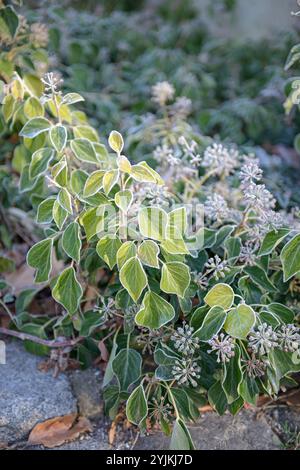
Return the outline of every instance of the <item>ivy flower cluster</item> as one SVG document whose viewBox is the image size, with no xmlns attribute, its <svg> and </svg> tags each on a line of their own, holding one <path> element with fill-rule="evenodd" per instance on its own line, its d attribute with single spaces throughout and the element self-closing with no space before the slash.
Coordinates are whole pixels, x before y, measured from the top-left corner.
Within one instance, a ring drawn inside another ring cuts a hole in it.
<svg viewBox="0 0 300 470">
<path fill-rule="evenodd" d="M 202 165 L 203 167 L 208 169 L 208 171 L 214 171 L 215 174 L 221 176 L 219 175 L 227 176 L 238 166 L 239 158 L 239 152 L 235 149 L 231 148 L 231 149 L 226 148 L 223 144 L 214 143 L 214 144 L 206 148 L 203 156 Z"/>
<path fill-rule="evenodd" d="M 176 381 L 181 385 L 191 385 L 196 388 L 197 384 L 196 378 L 200 378 L 201 369 L 197 362 L 192 359 L 189 359 L 185 357 L 180 360 L 175 360 L 175 364 L 172 369 L 172 373 Z"/>
<path fill-rule="evenodd" d="M 229 362 L 231 358 L 235 355 L 234 349 L 235 349 L 234 339 L 228 335 L 223 334 L 225 333 L 220 333 L 219 335 L 215 335 L 212 339 L 207 342 L 211 348 L 211 349 L 207 351 L 209 354 L 216 351 L 217 357 L 217 362 L 220 363 L 220 362 L 224 363 Z"/>
<path fill-rule="evenodd" d="M 171 340 L 174 341 L 174 347 L 182 354 L 186 356 L 193 355 L 199 347 L 199 340 L 197 337 L 193 337 L 194 328 L 188 325 L 187 323 L 183 322 L 183 325 L 176 330 L 171 337 Z"/>
</svg>

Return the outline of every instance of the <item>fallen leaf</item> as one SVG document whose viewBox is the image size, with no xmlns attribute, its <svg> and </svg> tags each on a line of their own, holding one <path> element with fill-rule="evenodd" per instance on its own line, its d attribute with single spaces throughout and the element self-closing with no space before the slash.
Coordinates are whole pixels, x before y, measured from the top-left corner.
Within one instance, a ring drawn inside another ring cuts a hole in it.
<svg viewBox="0 0 300 470">
<path fill-rule="evenodd" d="M 109 444 L 112 445 L 113 445 L 116 435 L 116 430 L 117 424 L 114 420 L 114 422 L 112 422 L 108 435 Z"/>
<path fill-rule="evenodd" d="M 213 409 L 210 405 L 207 405 L 200 407 L 199 410 L 201 413 L 209 412 L 213 411 Z"/>
<path fill-rule="evenodd" d="M 67 442 L 75 440 L 82 434 L 86 432 L 92 432 L 92 427 L 90 422 L 87 418 L 79 416 L 75 413 L 67 415 L 61 416 L 50 419 L 36 425 L 31 432 L 28 439 L 28 444 L 33 445 L 42 445 L 48 448 L 52 448 L 57 447 Z"/>
</svg>

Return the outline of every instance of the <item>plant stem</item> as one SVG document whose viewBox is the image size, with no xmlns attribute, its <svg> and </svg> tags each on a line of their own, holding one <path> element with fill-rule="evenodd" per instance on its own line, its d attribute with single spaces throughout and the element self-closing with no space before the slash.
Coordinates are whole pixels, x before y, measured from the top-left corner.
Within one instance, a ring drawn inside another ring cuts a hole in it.
<svg viewBox="0 0 300 470">
<path fill-rule="evenodd" d="M 8 336 L 12 336 L 22 340 L 22 341 L 27 340 L 46 346 L 50 348 L 61 348 L 63 347 L 74 346 L 85 339 L 84 337 L 77 337 L 76 339 L 70 340 L 61 341 L 49 340 L 42 339 L 32 335 L 26 333 L 20 332 L 14 330 L 10 330 L 6 328 L 2 327 L 0 327 L 0 334 L 6 335 Z"/>
</svg>

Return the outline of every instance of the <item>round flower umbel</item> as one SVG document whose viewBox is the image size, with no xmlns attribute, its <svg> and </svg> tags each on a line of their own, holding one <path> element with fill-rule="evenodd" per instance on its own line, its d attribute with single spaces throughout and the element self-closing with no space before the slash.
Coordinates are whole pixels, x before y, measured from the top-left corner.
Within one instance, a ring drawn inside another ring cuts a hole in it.
<svg viewBox="0 0 300 470">
<path fill-rule="evenodd" d="M 276 333 L 269 324 L 263 323 L 257 327 L 257 330 L 251 332 L 249 338 L 249 342 L 248 344 L 251 350 L 260 355 L 266 354 L 276 347 L 278 346 L 278 337 Z"/>
<path fill-rule="evenodd" d="M 165 106 L 167 102 L 173 99 L 175 92 L 173 85 L 166 81 L 155 83 L 157 84 L 152 87 L 152 100 L 156 103 L 157 103 L 161 106 Z"/>
<path fill-rule="evenodd" d="M 194 328 L 183 322 L 183 326 L 178 328 L 173 334 L 170 339 L 174 341 L 174 346 L 181 354 L 186 355 L 193 355 L 199 347 L 199 338 L 193 336 Z"/>
<path fill-rule="evenodd" d="M 256 358 L 254 354 L 252 354 L 252 357 L 246 360 L 242 359 L 241 363 L 242 362 L 245 366 L 245 369 L 248 376 L 252 378 L 261 377 L 265 374 L 265 370 L 267 365 L 266 362 Z"/>
<path fill-rule="evenodd" d="M 288 324 L 286 325 L 282 325 L 278 331 L 277 329 L 277 336 L 279 343 L 280 348 L 284 350 L 286 352 L 294 352 L 298 350 L 300 345 L 300 339 L 299 328 L 292 324 Z"/>
<path fill-rule="evenodd" d="M 149 404 L 149 412 L 150 410 L 149 418 L 153 417 L 156 421 L 160 421 L 162 418 L 166 421 L 168 422 L 171 418 L 172 414 L 172 407 L 169 403 L 165 403 L 165 399 L 162 395 L 159 399 L 154 397 Z"/>
<path fill-rule="evenodd" d="M 234 339 L 232 338 L 228 335 L 224 335 L 224 333 L 219 334 L 221 335 L 216 335 L 210 340 L 208 342 L 212 349 L 207 351 L 209 353 L 213 353 L 211 352 L 216 351 L 217 355 L 217 363 L 224 362 L 222 363 L 229 362 L 231 358 L 235 355 L 234 348 L 235 348 Z"/>
<path fill-rule="evenodd" d="M 174 361 L 176 362 L 172 369 L 172 373 L 176 381 L 180 384 L 191 385 L 196 388 L 197 382 L 195 379 L 199 378 L 201 369 L 198 365 L 197 362 L 192 359 L 183 358 L 183 359 Z"/>
</svg>

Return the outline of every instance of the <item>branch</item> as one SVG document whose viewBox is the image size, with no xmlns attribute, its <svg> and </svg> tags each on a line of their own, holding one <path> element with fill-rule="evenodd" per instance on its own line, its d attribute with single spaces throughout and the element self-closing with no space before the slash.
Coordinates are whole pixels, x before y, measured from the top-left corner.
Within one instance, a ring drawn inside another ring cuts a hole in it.
<svg viewBox="0 0 300 470">
<path fill-rule="evenodd" d="M 2 327 L 0 327 L 0 334 L 3 334 L 8 336 L 12 336 L 22 340 L 22 341 L 27 340 L 52 348 L 62 348 L 67 347 L 74 346 L 85 339 L 84 337 L 77 337 L 76 339 L 60 341 L 42 339 L 32 335 L 26 333 L 20 332 L 14 330 L 10 330 L 6 328 Z"/>
</svg>

